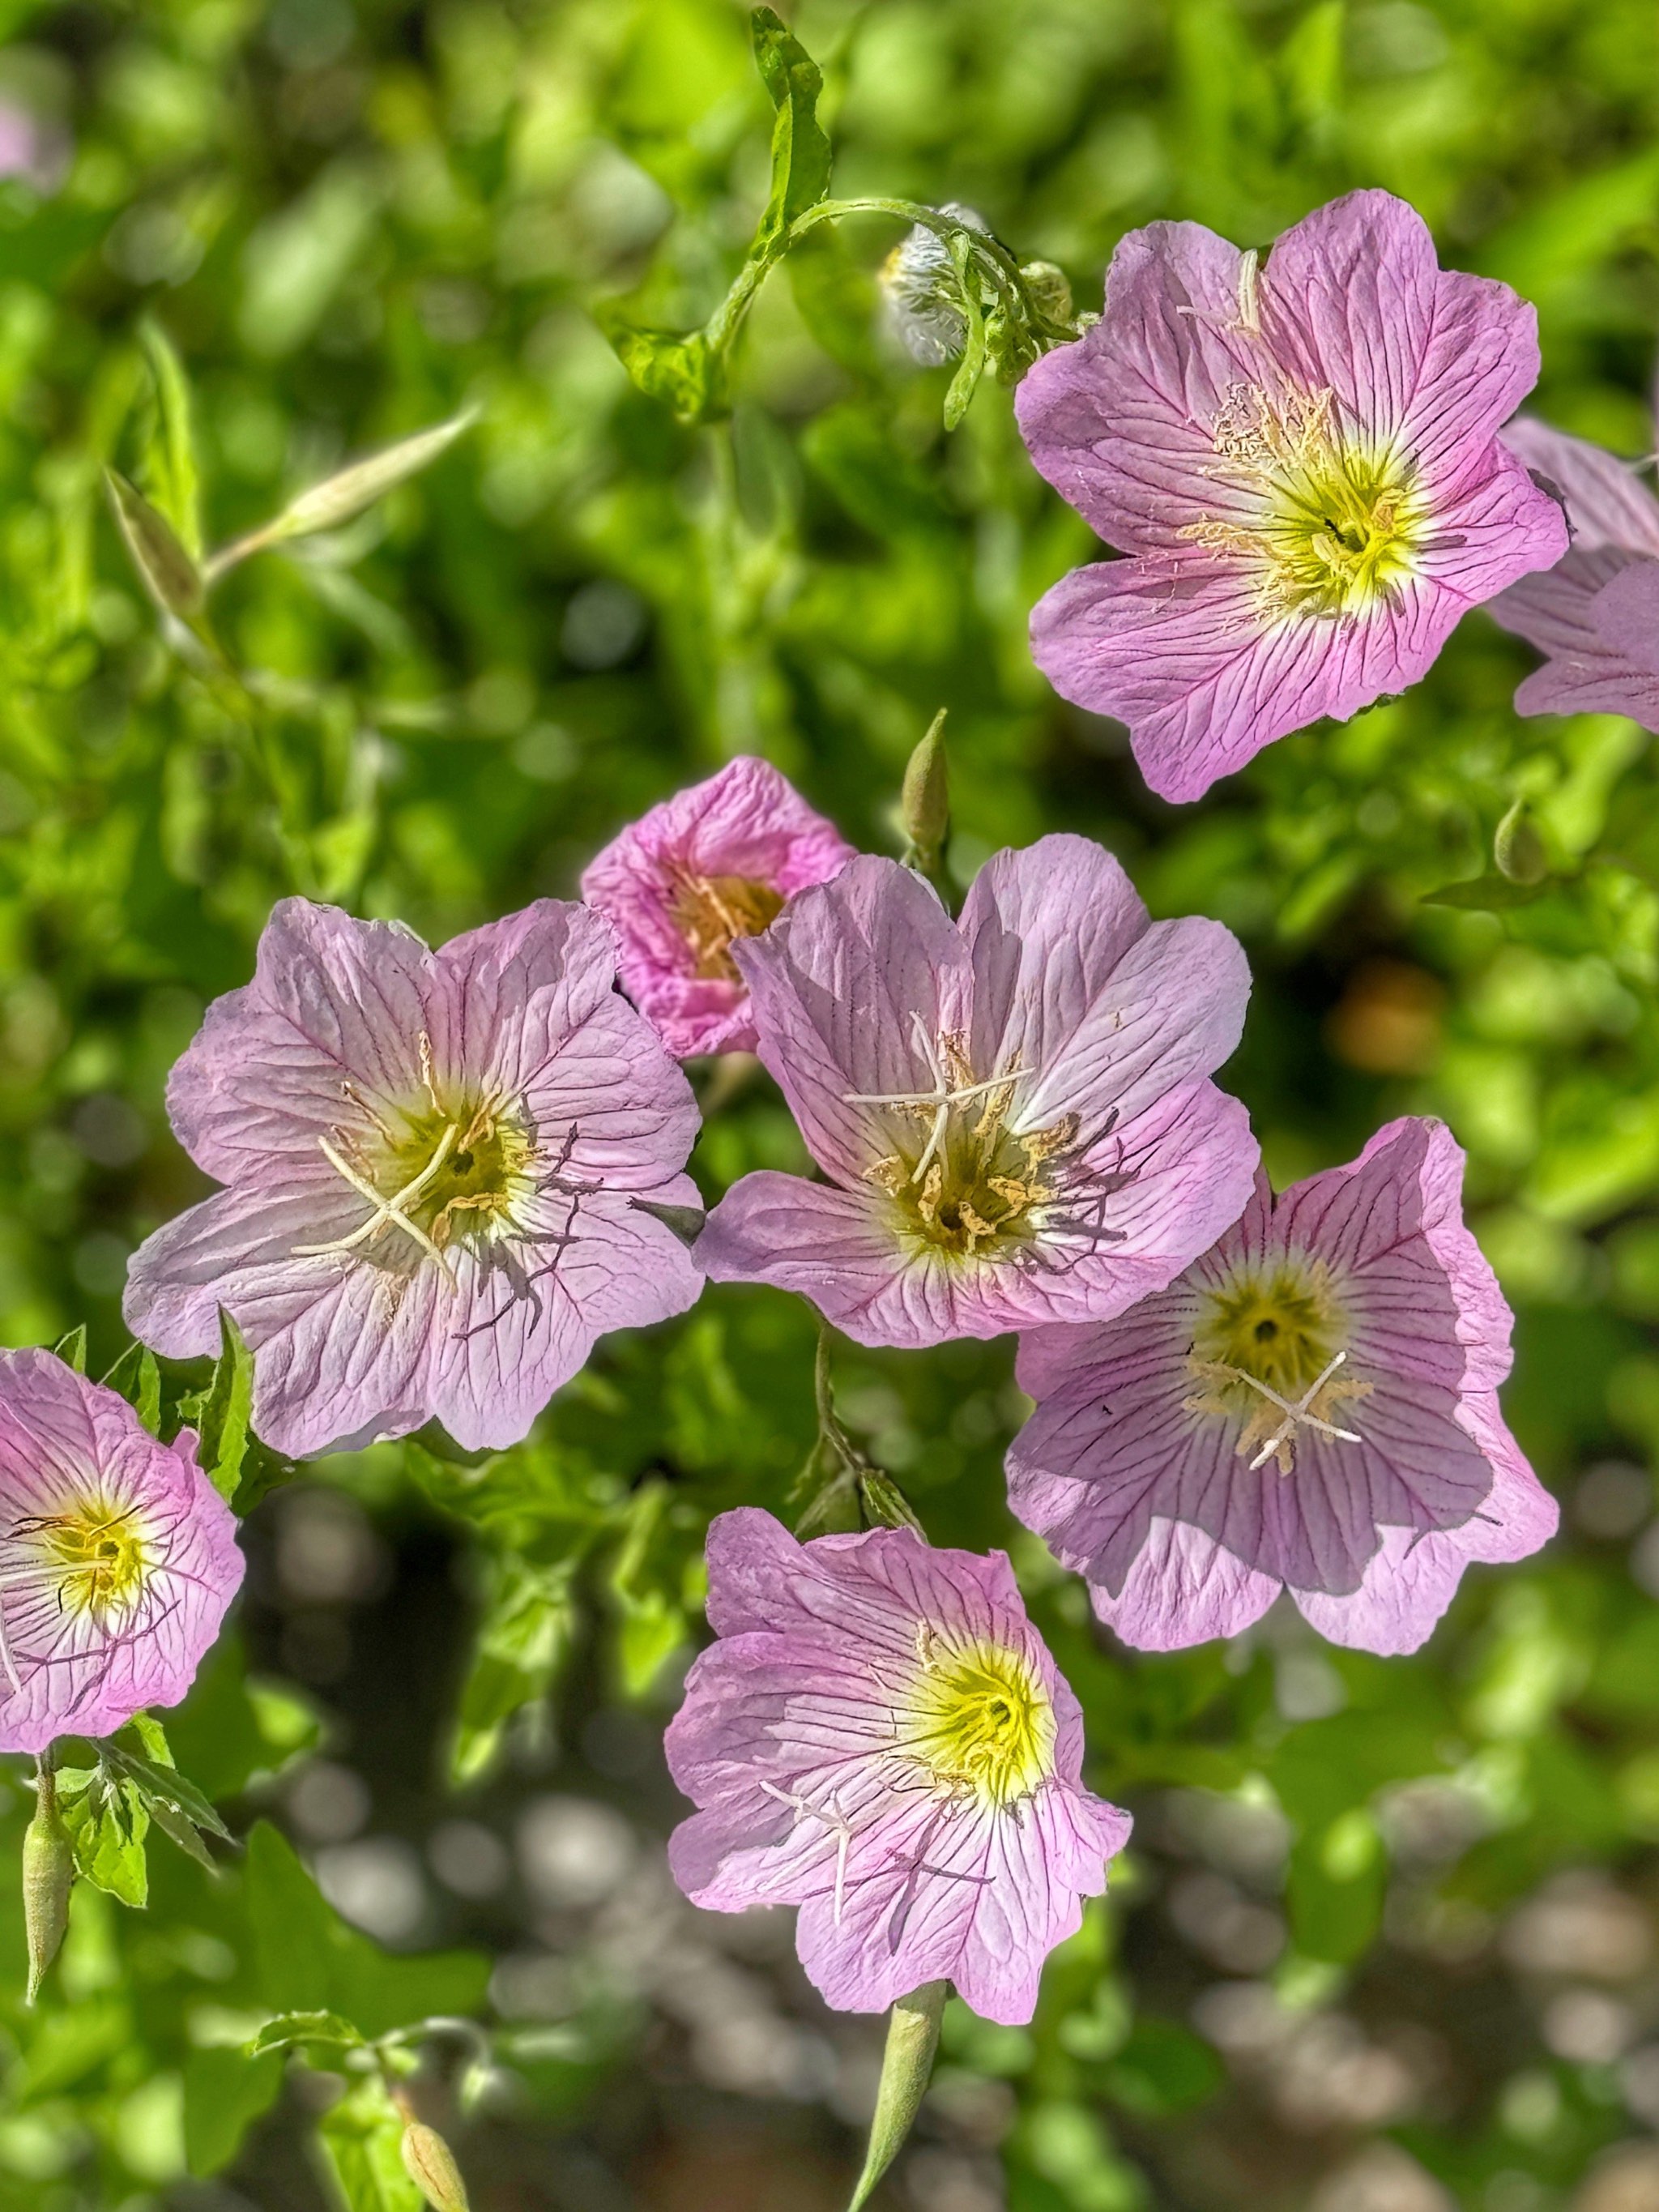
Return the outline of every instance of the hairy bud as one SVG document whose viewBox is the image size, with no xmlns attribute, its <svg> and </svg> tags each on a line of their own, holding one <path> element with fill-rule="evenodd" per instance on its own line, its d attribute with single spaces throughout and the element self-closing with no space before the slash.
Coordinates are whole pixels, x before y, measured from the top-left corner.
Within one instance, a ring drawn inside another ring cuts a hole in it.
<svg viewBox="0 0 1659 2212">
<path fill-rule="evenodd" d="M 912 359 L 922 366 L 938 366 L 955 359 L 963 352 L 968 332 L 968 313 L 963 300 L 961 278 L 945 240 L 925 224 L 915 224 L 888 257 L 880 274 L 885 324 L 893 338 Z M 951 202 L 938 211 L 981 233 L 988 228 L 975 210 Z"/>
<path fill-rule="evenodd" d="M 469 2212 L 468 2195 L 455 2158 L 445 2139 L 435 2130 L 413 2118 L 405 2126 L 399 2148 L 405 2171 L 435 2212 Z"/>
<path fill-rule="evenodd" d="M 22 1847 L 22 1883 L 28 1966 L 26 2002 L 33 2005 L 46 1974 L 58 1954 L 68 1927 L 70 1894 L 75 1875 L 72 1844 L 58 1811 L 54 1777 L 43 1764 L 39 1778 L 36 1810 L 25 1832 Z"/>
</svg>

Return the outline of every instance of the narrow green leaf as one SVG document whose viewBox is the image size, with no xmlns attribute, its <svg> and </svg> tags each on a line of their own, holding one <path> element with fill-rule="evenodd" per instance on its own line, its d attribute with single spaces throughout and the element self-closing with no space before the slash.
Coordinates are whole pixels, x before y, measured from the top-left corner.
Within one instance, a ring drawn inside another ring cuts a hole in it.
<svg viewBox="0 0 1659 2212">
<path fill-rule="evenodd" d="M 248 2046 L 249 2057 L 258 2057 L 270 2052 L 307 2046 L 344 2048 L 363 2047 L 366 2039 L 352 2022 L 336 2013 L 325 2011 L 295 2011 L 281 2014 L 266 2021 Z"/>
<path fill-rule="evenodd" d="M 1478 878 L 1455 883 L 1423 896 L 1421 903 L 1466 909 L 1498 911 L 1525 905 L 1537 899 L 1548 887 L 1547 883 L 1518 883 L 1495 871 Z"/>
<path fill-rule="evenodd" d="M 817 104 L 823 86 L 819 68 L 772 7 L 757 7 L 751 14 L 751 32 L 757 65 L 777 112 L 773 137 L 770 192 L 750 250 L 752 258 L 774 258 L 795 218 L 828 196 L 833 150 L 817 118 Z"/>
<path fill-rule="evenodd" d="M 139 336 L 155 380 L 160 429 L 148 458 L 147 479 L 155 493 L 156 504 L 170 521 L 187 554 L 199 562 L 202 549 L 199 518 L 199 483 L 193 429 L 191 391 L 181 362 L 163 329 L 149 316 L 140 325 Z"/>
<path fill-rule="evenodd" d="M 62 1337 L 53 1347 L 53 1354 L 78 1373 L 85 1375 L 87 1364 L 88 1334 L 86 1325 L 82 1322 Z"/>
<path fill-rule="evenodd" d="M 145 1756 L 161 1767 L 176 1771 L 176 1762 L 173 1755 L 163 1724 L 150 1713 L 142 1711 L 134 1715 L 130 1725 L 139 1738 Z"/>
<path fill-rule="evenodd" d="M 226 1501 L 234 1501 L 240 1484 L 249 1438 L 253 1376 L 252 1357 L 238 1328 L 228 1311 L 220 1308 L 222 1351 L 201 1413 L 199 1462 Z"/>
<path fill-rule="evenodd" d="M 214 556 L 208 564 L 208 575 L 215 580 L 252 554 L 289 540 L 337 528 L 411 476 L 430 465 L 477 420 L 477 410 L 471 409 L 356 463 L 298 495 L 276 517 Z"/>
<path fill-rule="evenodd" d="M 142 1425 L 154 1435 L 159 1428 L 161 1408 L 161 1375 L 155 1356 L 146 1346 L 134 1342 L 102 1378 L 105 1386 L 114 1390 L 132 1406 Z"/>
<path fill-rule="evenodd" d="M 491 1562 L 492 1589 L 487 1609 L 477 1631 L 472 1664 L 459 1703 L 450 1764 L 453 1778 L 459 1785 L 474 1782 L 492 1765 L 500 1750 L 507 1722 L 525 1707 L 544 1698 L 568 1649 L 575 1620 L 571 1592 L 576 1561 L 570 1557 L 549 1565 L 509 1556 Z"/>
<path fill-rule="evenodd" d="M 987 336 L 984 317 L 979 297 L 978 281 L 970 266 L 971 245 L 959 232 L 951 238 L 951 249 L 962 283 L 961 306 L 967 325 L 963 351 L 945 396 L 943 412 L 944 426 L 949 431 L 957 428 L 965 416 L 986 365 Z"/>
<path fill-rule="evenodd" d="M 112 469 L 106 471 L 106 479 L 117 520 L 138 574 L 160 610 L 189 626 L 196 624 L 203 614 L 206 597 L 202 574 L 166 518 L 125 477 Z"/>
<path fill-rule="evenodd" d="M 204 1832 L 227 1842 L 234 1841 L 216 1810 L 198 1788 L 175 1769 L 112 1742 L 100 1744 L 100 1756 L 110 1769 L 130 1785 L 149 1812 L 164 1806 Z"/>
</svg>

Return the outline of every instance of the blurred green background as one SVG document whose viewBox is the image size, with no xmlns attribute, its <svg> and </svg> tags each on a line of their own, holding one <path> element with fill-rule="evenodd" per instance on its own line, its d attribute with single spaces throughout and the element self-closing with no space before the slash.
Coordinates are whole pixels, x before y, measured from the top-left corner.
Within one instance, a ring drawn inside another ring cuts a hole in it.
<svg viewBox="0 0 1659 2212">
<path fill-rule="evenodd" d="M 949 707 L 958 882 L 997 847 L 1067 827 L 1118 852 L 1156 912 L 1212 914 L 1242 934 L 1257 980 L 1245 1046 L 1223 1079 L 1249 1103 L 1278 1181 L 1348 1157 L 1389 1114 L 1440 1112 L 1469 1150 L 1473 1218 L 1520 1317 L 1511 1420 L 1564 1506 L 1564 1533 L 1538 1561 L 1474 1574 L 1425 1653 L 1405 1662 L 1338 1652 L 1277 1615 L 1235 1644 L 1148 1659 L 1109 1645 L 1030 1539 L 1012 1547 L 1035 1607 L 1087 1711 L 1093 1782 L 1138 1818 L 1111 1900 L 1053 1963 L 1029 2033 L 949 2016 L 941 2072 L 888 2200 L 918 2212 L 1643 2212 L 1659 2203 L 1659 793 L 1644 734 L 1620 720 L 1516 720 L 1526 650 L 1476 616 L 1408 697 L 1280 744 L 1193 809 L 1150 799 L 1116 727 L 1057 702 L 1030 665 L 1028 608 L 1092 541 L 1031 471 L 994 383 L 947 437 L 943 388 L 882 342 L 871 277 L 897 229 L 863 218 L 769 280 L 739 358 L 731 422 L 690 431 L 628 384 L 590 312 L 604 299 L 668 328 L 699 323 L 726 289 L 765 197 L 770 111 L 731 0 L 0 2 L 0 1340 L 46 1343 L 86 1319 L 96 1374 L 123 1351 L 118 1291 L 135 1243 L 204 1189 L 167 1130 L 163 1081 L 210 997 L 244 979 L 269 905 L 295 889 L 441 936 L 554 893 L 624 819 L 741 750 L 767 753 L 862 845 L 890 851 L 903 760 L 937 708 Z M 787 1919 L 697 1916 L 666 1882 L 660 1729 L 700 1628 L 700 1540 L 709 1513 L 744 1499 L 779 1509 L 813 1438 L 811 1316 L 772 1293 L 712 1292 L 678 1324 L 605 1344 L 526 1449 L 477 1468 L 412 1444 L 307 1468 L 252 1514 L 241 1624 L 172 1730 L 178 1756 L 244 1832 L 262 1811 L 300 1847 L 323 1896 L 269 1828 L 212 1879 L 159 1843 L 143 1914 L 82 1887 L 58 1991 L 23 2012 L 16 1916 L 0 1923 L 0 2208 L 405 2212 L 359 2086 L 242 2048 L 269 2013 L 326 2002 L 368 2032 L 476 2009 L 489 2039 L 428 2038 L 416 2091 L 459 2150 L 481 2212 L 826 2212 L 842 2200 L 874 2084 L 878 2024 L 826 2014 L 793 1965 Z M 1538 302 L 1546 361 L 1539 410 L 1631 455 L 1646 453 L 1659 297 L 1659 20 L 1650 1 L 822 0 L 791 17 L 825 70 L 837 190 L 969 203 L 1020 253 L 1060 263 L 1085 308 L 1125 228 L 1177 214 L 1255 245 L 1339 190 L 1381 184 L 1423 210 L 1449 263 L 1504 278 Z M 841 1411 L 944 1542 L 1008 1543 L 1000 1458 L 1020 1413 L 1009 1343 L 836 1358 Z M 349 457 L 470 406 L 480 420 L 433 468 L 337 533 L 249 560 L 215 593 L 213 623 L 246 696 L 161 633 L 104 501 L 112 463 L 176 520 L 221 545 Z M 696 1163 L 708 1187 L 800 1155 L 781 1102 L 757 1081 L 712 1113 Z M 1534 896 L 1493 911 L 1423 900 L 1491 871 L 1495 829 L 1523 799 L 1550 865 Z M 166 361 L 164 332 L 193 395 L 193 465 Z M 0 1853 L 16 1850 L 22 1764 Z"/>
</svg>

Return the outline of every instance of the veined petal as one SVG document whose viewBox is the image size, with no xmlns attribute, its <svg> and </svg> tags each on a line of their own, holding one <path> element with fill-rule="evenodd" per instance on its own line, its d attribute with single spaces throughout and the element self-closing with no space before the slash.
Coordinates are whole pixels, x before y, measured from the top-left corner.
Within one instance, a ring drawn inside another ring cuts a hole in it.
<svg viewBox="0 0 1659 2212">
<path fill-rule="evenodd" d="M 1567 434 L 1535 418 L 1522 416 L 1506 424 L 1501 434 L 1502 443 L 1530 470 L 1550 481 L 1563 496 L 1576 552 L 1609 548 L 1639 556 L 1659 556 L 1659 501 L 1638 477 L 1636 467 L 1589 441 Z"/>
</svg>

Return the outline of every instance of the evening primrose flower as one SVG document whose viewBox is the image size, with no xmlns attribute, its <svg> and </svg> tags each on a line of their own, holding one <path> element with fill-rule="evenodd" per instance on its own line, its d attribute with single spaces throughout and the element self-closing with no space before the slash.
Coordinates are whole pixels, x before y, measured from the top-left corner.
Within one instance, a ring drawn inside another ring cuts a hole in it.
<svg viewBox="0 0 1659 2212">
<path fill-rule="evenodd" d="M 1522 714 L 1595 712 L 1627 715 L 1650 730 L 1659 730 L 1659 504 L 1628 465 L 1601 448 L 1526 417 L 1507 426 L 1503 441 L 1537 476 L 1553 485 L 1564 500 L 1573 542 L 1554 568 L 1523 578 L 1491 602 L 1492 617 L 1547 655 L 1546 665 L 1522 682 L 1514 703 Z"/>
<path fill-rule="evenodd" d="M 1106 1327 L 1039 1331 L 1022 1342 L 1019 1381 L 1039 1403 L 1008 1454 L 1010 1504 L 1066 1565 L 1086 1576 L 1097 1613 L 1132 1645 L 1163 1650 L 1237 1632 L 1265 1612 L 1281 1588 L 1330 1640 L 1386 1654 L 1415 1650 L 1432 1630 L 1470 1560 L 1512 1560 L 1536 1550 L 1556 1528 L 1558 1514 L 1503 1423 L 1496 1389 L 1510 1366 L 1510 1313 L 1460 1212 L 1462 1153 L 1442 1123 L 1410 1118 L 1385 1126 L 1353 1164 L 1316 1176 L 1274 1199 L 1263 1176 L 1241 1220 L 1170 1287 Z"/>
<path fill-rule="evenodd" d="M 1016 396 L 1020 426 L 1036 466 L 1106 540 L 1131 557 L 1073 571 L 1045 596 L 1031 618 L 1035 658 L 1064 697 L 1127 722 L 1146 781 L 1164 798 L 1191 800 L 1273 740 L 1326 714 L 1342 719 L 1424 676 L 1463 611 L 1565 552 L 1562 513 L 1495 434 L 1539 373 L 1534 310 L 1499 283 L 1438 269 L 1429 230 L 1412 208 L 1386 192 L 1365 190 L 1319 210 L 1279 239 L 1265 267 L 1198 224 L 1160 222 L 1125 237 L 1113 258 L 1099 325 L 1036 363 Z"/>
<path fill-rule="evenodd" d="M 0 1752 L 38 1753 L 59 1735 L 108 1736 L 147 1707 L 178 1704 L 216 1636 L 245 1571 L 232 1513 L 194 1460 L 195 1437 L 187 1431 L 170 1447 L 149 1435 L 125 1401 L 42 1350 L 0 1352 Z"/>
<path fill-rule="evenodd" d="M 836 2008 L 878 2011 L 927 1982 L 948 1978 L 975 2011 L 1008 2025 L 1030 2020 L 1046 1954 L 1081 1924 L 1081 1899 L 1104 1890 L 1107 1863 L 1127 1841 L 1129 1817 L 1081 1787 L 1081 1712 L 1027 1616 L 1006 1557 L 932 1549 L 911 1529 L 881 1529 L 798 1543 L 768 1513 L 744 1508 L 719 1516 L 708 1533 L 708 1618 L 720 1639 L 695 1662 L 665 1744 L 673 1778 L 700 1808 L 670 1839 L 670 1863 L 678 1884 L 698 1905 L 732 1912 L 756 1904 L 799 1904 L 797 1950 L 812 1982 Z"/>
<path fill-rule="evenodd" d="M 647 811 L 595 857 L 582 876 L 583 898 L 610 918 L 618 934 L 623 988 L 677 1057 L 751 1048 L 755 1040 L 746 988 L 732 956 L 733 944 L 764 931 L 792 894 L 834 876 L 854 853 L 833 824 L 811 809 L 778 770 L 763 760 L 742 756 L 710 778 Z"/>
<path fill-rule="evenodd" d="M 825 1182 L 765 1170 L 741 1179 L 712 1212 L 696 1255 L 716 1280 L 766 1280 L 807 1295 L 836 1326 L 864 1343 L 912 1345 L 1109 1316 L 1166 1283 L 1235 1217 L 1248 1194 L 1257 1152 L 1243 1109 L 1207 1079 L 1238 1042 L 1249 981 L 1242 951 L 1224 927 L 1197 918 L 1152 923 L 1115 860 L 1085 838 L 1063 835 L 993 857 L 971 887 L 958 927 L 916 873 L 878 856 L 856 859 L 831 883 L 799 894 L 764 937 L 732 948 L 750 990 L 761 1058 L 781 1085 Z"/>
<path fill-rule="evenodd" d="M 550 900 L 453 940 L 435 954 L 401 925 L 365 922 L 296 897 L 276 907 L 261 939 L 253 982 L 215 1001 L 168 1084 L 168 1109 L 179 1138 L 200 1167 L 228 1186 L 153 1234 L 131 1261 L 125 1309 L 134 1332 L 169 1357 L 200 1356 L 217 1349 L 222 1305 L 254 1352 L 256 1427 L 277 1449 L 299 1455 L 408 1432 L 434 1416 L 466 1448 L 501 1448 L 522 1438 L 552 1392 L 580 1369 L 598 1334 L 684 1311 L 697 1297 L 701 1280 L 681 1242 L 648 1208 L 696 1205 L 696 1189 L 682 1170 L 698 1124 L 690 1086 L 644 1020 L 615 992 L 616 944 L 609 922 L 581 905 Z"/>
</svg>

